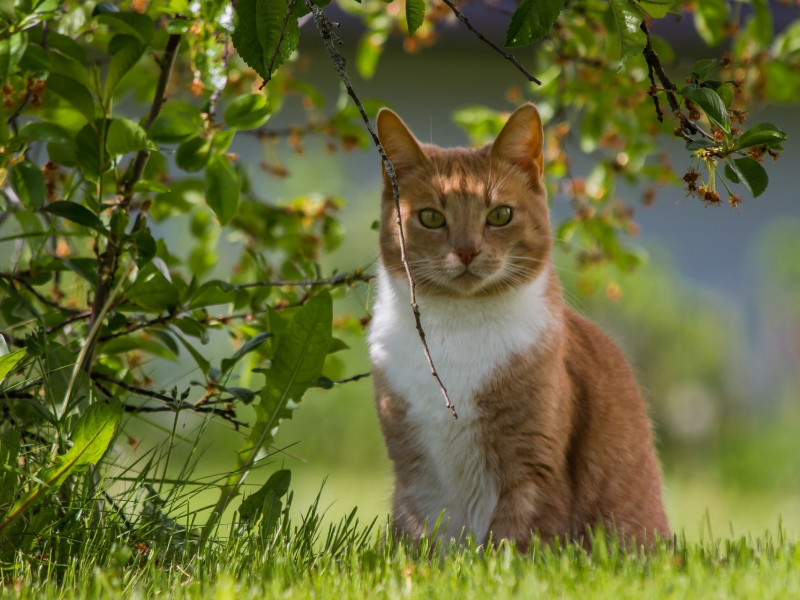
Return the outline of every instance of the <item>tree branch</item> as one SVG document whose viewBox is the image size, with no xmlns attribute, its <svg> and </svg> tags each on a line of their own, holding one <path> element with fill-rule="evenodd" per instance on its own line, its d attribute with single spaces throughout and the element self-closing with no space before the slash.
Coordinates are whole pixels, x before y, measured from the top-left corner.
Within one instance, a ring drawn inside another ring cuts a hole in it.
<svg viewBox="0 0 800 600">
<path fill-rule="evenodd" d="M 670 79 L 664 69 L 660 59 L 654 49 L 646 23 L 642 21 L 640 28 L 645 34 L 647 39 L 646 45 L 642 52 L 647 62 L 651 82 L 655 87 L 655 81 L 653 77 L 653 72 L 657 76 L 665 91 L 670 108 L 683 127 L 693 134 L 697 134 L 714 141 L 714 136 L 703 130 L 698 124 L 687 117 L 680 109 L 680 103 L 677 98 L 678 88 Z M 660 108 L 657 97 L 653 97 L 659 121 L 663 123 L 663 113 Z"/>
<path fill-rule="evenodd" d="M 234 286 L 237 291 L 243 289 L 254 287 L 296 286 L 298 287 L 330 285 L 332 286 L 349 285 L 356 282 L 368 282 L 373 280 L 374 276 L 356 272 L 333 277 L 328 279 L 286 280 L 277 280 L 263 281 L 240 284 Z"/>
<path fill-rule="evenodd" d="M 287 9 L 284 17 L 280 34 L 277 44 L 271 58 L 267 73 L 259 90 L 263 89 L 268 84 L 271 79 L 277 57 L 279 54 L 281 45 L 284 39 L 288 23 L 293 11 L 295 0 L 290 0 L 287 6 Z"/>
<path fill-rule="evenodd" d="M 458 19 L 472 32 L 482 41 L 488 45 L 516 67 L 531 82 L 541 85 L 541 81 L 528 72 L 523 65 L 516 60 L 512 55 L 488 39 L 474 27 L 466 17 L 462 14 L 451 0 L 443 0 L 450 8 Z"/>
<path fill-rule="evenodd" d="M 100 337 L 98 341 L 100 343 L 128 335 L 137 331 L 154 325 L 166 323 L 168 322 L 177 316 L 178 312 L 176 312 L 156 318 L 141 322 L 124 330 L 104 336 Z"/>
<path fill-rule="evenodd" d="M 336 385 L 339 385 L 354 382 L 364 378 L 370 377 L 372 373 L 370 372 L 361 373 L 351 377 L 339 380 L 332 382 Z"/>
<path fill-rule="evenodd" d="M 129 412 L 163 412 L 170 410 L 174 412 L 180 410 L 187 410 L 198 413 L 213 414 L 233 424 L 238 431 L 239 426 L 248 427 L 247 423 L 237 420 L 235 411 L 228 409 L 221 409 L 208 406 L 195 406 L 177 401 L 170 396 L 134 386 L 116 378 L 99 373 L 91 373 L 92 380 L 97 384 L 98 380 L 109 382 L 131 393 L 139 396 L 161 401 L 170 406 L 166 407 L 138 407 L 127 405 L 125 410 Z M 113 396 L 111 392 L 99 383 L 98 389 Z"/>
<path fill-rule="evenodd" d="M 404 233 L 401 217 L 399 189 L 394 168 L 386 153 L 362 104 L 353 88 L 346 69 L 347 65 L 345 57 L 336 49 L 335 43 L 342 44 L 341 40 L 335 32 L 334 27 L 322 9 L 317 6 L 312 0 L 304 0 L 305 4 L 311 11 L 314 16 L 315 23 L 325 45 L 333 65 L 340 79 L 345 86 L 348 93 L 357 107 L 376 148 L 382 159 L 384 168 L 390 180 L 394 199 L 401 255 L 401 259 L 404 266 L 410 289 L 410 303 L 414 314 L 416 326 L 424 353 L 431 372 L 444 398 L 446 407 L 450 410 L 454 418 L 458 418 L 457 414 L 444 385 L 437 372 L 427 344 L 418 305 L 416 301 L 415 284 L 407 258 Z"/>
<path fill-rule="evenodd" d="M 10 281 L 14 281 L 20 284 L 33 294 L 39 301 L 48 306 L 65 313 L 76 314 L 82 311 L 63 306 L 56 302 L 48 299 L 38 292 L 24 277 L 10 273 L 0 272 L 0 278 L 6 279 Z"/>
<path fill-rule="evenodd" d="M 122 250 L 121 241 L 112 229 L 105 250 L 99 257 L 96 290 L 92 306 L 92 314 L 89 324 L 91 330 L 99 316 L 106 302 L 113 283 L 117 268 L 119 256 Z M 166 91 L 176 59 L 182 36 L 181 34 L 174 34 L 169 37 L 161 64 L 161 71 L 157 85 L 155 95 L 145 127 L 146 130 L 159 115 L 166 98 Z M 150 150 L 142 150 L 137 153 L 130 178 L 126 181 L 123 187 L 123 197 L 115 209 L 125 211 L 129 209 L 130 202 L 133 196 L 133 188 L 142 176 L 150 155 Z M 85 361 L 82 366 L 84 371 L 90 372 L 97 340 L 89 340 L 90 346 L 86 354 Z"/>
<path fill-rule="evenodd" d="M 224 88 L 227 83 L 227 79 L 229 47 L 229 38 L 227 34 L 225 36 L 223 49 L 221 59 L 222 69 L 225 74 L 225 84 L 214 90 L 209 100 L 209 105 L 208 114 L 211 122 L 213 122 L 216 114 L 216 110 L 219 99 Z"/>
</svg>

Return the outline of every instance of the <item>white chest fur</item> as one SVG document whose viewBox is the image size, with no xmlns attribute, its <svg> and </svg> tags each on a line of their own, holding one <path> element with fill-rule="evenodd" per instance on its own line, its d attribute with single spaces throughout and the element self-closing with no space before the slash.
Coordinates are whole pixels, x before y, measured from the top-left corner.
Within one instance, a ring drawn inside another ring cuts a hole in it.
<svg viewBox="0 0 800 600">
<path fill-rule="evenodd" d="M 459 415 L 459 420 L 453 419 L 431 374 L 422 350 L 409 301 L 407 284 L 390 276 L 381 269 L 378 276 L 378 292 L 369 337 L 371 359 L 375 367 L 380 369 L 393 393 L 403 398 L 408 404 L 407 423 L 416 431 L 427 459 L 425 472 L 408 492 L 433 524 L 444 509 L 448 536 L 458 537 L 462 530 L 472 531 L 478 539 L 487 532 L 492 513 L 497 502 L 498 492 L 478 438 L 476 392 L 489 380 L 493 371 L 507 363 L 512 356 L 535 345 L 550 319 L 545 299 L 546 273 L 530 284 L 495 297 L 460 300 L 438 297 L 418 297 L 423 327 L 433 360 Z"/>
</svg>

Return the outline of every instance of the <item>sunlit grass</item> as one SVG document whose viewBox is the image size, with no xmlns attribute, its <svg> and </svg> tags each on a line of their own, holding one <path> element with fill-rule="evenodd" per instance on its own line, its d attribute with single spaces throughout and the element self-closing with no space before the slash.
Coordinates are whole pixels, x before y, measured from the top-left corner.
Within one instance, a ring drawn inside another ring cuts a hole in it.
<svg viewBox="0 0 800 600">
<path fill-rule="evenodd" d="M 254 531 L 216 543 L 195 554 L 187 550 L 168 557 L 165 548 L 133 543 L 109 534 L 90 535 L 78 552 L 70 554 L 53 549 L 50 555 L 22 561 L 3 569 L 3 587 L 0 598 L 54 599 L 59 598 L 190 598 L 222 600 L 268 598 L 348 599 L 353 598 L 598 598 L 789 598 L 800 594 L 800 546 L 782 534 L 688 542 L 683 539 L 662 543 L 652 553 L 624 552 L 604 536 L 598 536 L 593 554 L 575 545 L 545 547 L 537 543 L 524 555 L 505 543 L 496 548 L 457 547 L 453 544 L 415 550 L 405 543 L 386 542 L 385 529 L 360 525 L 352 518 L 326 530 L 321 527 L 314 508 L 296 528 L 285 521 L 279 531 L 267 540 Z"/>
</svg>

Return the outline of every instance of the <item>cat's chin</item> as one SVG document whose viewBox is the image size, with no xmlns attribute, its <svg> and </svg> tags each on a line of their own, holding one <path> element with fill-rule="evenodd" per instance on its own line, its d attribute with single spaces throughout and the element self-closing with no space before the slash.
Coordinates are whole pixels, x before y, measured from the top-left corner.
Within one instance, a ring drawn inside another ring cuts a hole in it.
<svg viewBox="0 0 800 600">
<path fill-rule="evenodd" d="M 502 294 L 517 286 L 504 279 L 500 273 L 482 274 L 477 274 L 467 269 L 457 275 L 451 277 L 446 284 L 437 286 L 434 294 L 463 298 L 478 297 Z"/>
</svg>

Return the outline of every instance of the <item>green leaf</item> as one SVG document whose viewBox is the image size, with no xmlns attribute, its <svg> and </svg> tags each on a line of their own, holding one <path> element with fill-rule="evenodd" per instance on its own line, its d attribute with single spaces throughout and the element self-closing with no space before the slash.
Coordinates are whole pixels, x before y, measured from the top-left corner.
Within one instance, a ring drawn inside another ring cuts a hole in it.
<svg viewBox="0 0 800 600">
<path fill-rule="evenodd" d="M 225 111 L 224 116 L 225 123 L 232 129 L 255 129 L 266 123 L 272 113 L 270 108 L 264 95 L 256 93 L 242 95 L 233 100 L 228 106 Z"/>
<path fill-rule="evenodd" d="M 714 91 L 707 87 L 700 87 L 695 84 L 689 84 L 680 90 L 681 95 L 694 103 L 703 110 L 711 122 L 715 124 L 726 132 L 730 134 L 730 118 L 721 97 Z"/>
<path fill-rule="evenodd" d="M 169 187 L 159 181 L 153 180 L 144 179 L 137 181 L 133 188 L 133 192 L 150 193 L 165 193 L 170 191 Z"/>
<path fill-rule="evenodd" d="M 235 297 L 235 288 L 229 283 L 219 280 L 212 280 L 202 284 L 192 298 L 188 308 L 190 310 L 210 306 L 228 304 L 233 302 Z"/>
<path fill-rule="evenodd" d="M 652 17 L 658 19 L 665 17 L 668 13 L 674 4 L 674 0 L 637 0 L 637 3 Z"/>
<path fill-rule="evenodd" d="M 128 300 L 145 308 L 156 310 L 163 310 L 177 306 L 180 300 L 180 295 L 177 289 L 173 284 L 157 267 L 150 263 L 140 271 L 135 281 L 128 289 L 126 296 Z"/>
<path fill-rule="evenodd" d="M 726 36 L 726 25 L 728 18 L 728 2 L 725 0 L 703 0 L 697 3 L 694 13 L 694 19 L 695 27 L 699 34 L 709 46 L 715 46 L 722 42 Z"/>
<path fill-rule="evenodd" d="M 188 172 L 197 172 L 202 170 L 207 164 L 211 155 L 211 140 L 198 136 L 182 143 L 178 148 L 175 155 L 175 162 L 178 167 Z"/>
<path fill-rule="evenodd" d="M 229 148 L 235 136 L 236 130 L 227 130 L 225 131 L 219 131 L 214 134 L 212 141 L 212 146 L 214 150 L 221 153 L 226 152 Z"/>
<path fill-rule="evenodd" d="M 409 37 L 413 36 L 417 29 L 421 26 L 424 21 L 424 17 L 426 9 L 425 0 L 406 0 L 406 19 Z M 540 4 L 548 4 L 544 2 Z"/>
<path fill-rule="evenodd" d="M 540 40 L 545 36 L 557 19 L 565 4 L 565 0 L 523 0 L 519 5 L 512 16 L 506 35 L 505 46 L 510 47 L 524 46 Z"/>
<path fill-rule="evenodd" d="M 642 12 L 632 0 L 610 0 L 613 18 L 618 30 L 620 38 L 620 52 L 619 69 L 632 57 L 642 53 L 647 41 L 646 35 L 640 28 L 643 18 Z"/>
<path fill-rule="evenodd" d="M 231 39 L 234 46 L 242 60 L 262 77 L 266 77 L 266 67 L 264 63 L 264 51 L 259 40 L 257 26 L 256 15 L 258 0 L 238 0 L 235 4 L 235 18 L 236 24 Z"/>
<path fill-rule="evenodd" d="M 288 4 L 286 0 L 257 0 L 255 14 L 256 33 L 263 57 L 263 73 L 259 72 L 262 77 L 266 77 L 280 36 Z M 279 51 L 273 67 L 276 69 L 288 59 L 299 43 L 299 26 L 295 17 L 290 16 Z"/>
<path fill-rule="evenodd" d="M 148 16 L 144 14 L 133 12 L 115 12 L 101 14 L 96 17 L 97 21 L 111 26 L 122 32 L 136 37 L 142 44 L 149 44 L 153 39 L 155 32 L 155 26 L 152 19 Z"/>
<path fill-rule="evenodd" d="M 190 29 L 192 25 L 192 21 L 184 18 L 176 18 L 167 23 L 166 29 L 167 33 L 171 35 L 184 34 Z"/>
<path fill-rule="evenodd" d="M 164 105 L 160 114 L 148 129 L 149 138 L 158 143 L 180 143 L 197 136 L 203 129 L 203 120 L 198 109 L 190 104 L 173 100 Z"/>
<path fill-rule="evenodd" d="M 242 502 L 239 508 L 239 514 L 242 521 L 249 525 L 255 524 L 261 518 L 261 529 L 262 535 L 268 535 L 274 528 L 278 521 L 282 508 L 281 498 L 288 493 L 291 482 L 291 472 L 287 470 L 279 470 L 273 474 L 261 488 L 253 494 L 246 497 Z"/>
<path fill-rule="evenodd" d="M 205 174 L 205 194 L 206 202 L 216 215 L 221 225 L 227 224 L 237 212 L 240 194 L 240 187 L 238 177 L 226 158 L 220 155 L 215 155 L 209 160 Z"/>
<path fill-rule="evenodd" d="M 96 230 L 102 232 L 106 231 L 105 227 L 100 219 L 92 212 L 83 206 L 71 201 L 57 201 L 46 206 L 43 210 L 49 213 L 76 223 Z"/>
<path fill-rule="evenodd" d="M 147 133 L 136 123 L 128 119 L 120 118 L 112 120 L 108 128 L 106 144 L 107 151 L 112 155 L 123 155 L 128 153 L 143 150 L 157 150 L 156 145 L 152 141 L 148 139 Z"/>
<path fill-rule="evenodd" d="M 62 98 L 76 109 L 91 123 L 95 121 L 95 107 L 94 100 L 91 93 L 86 87 L 76 80 L 70 77 L 56 73 L 51 73 L 47 80 L 47 89 L 56 94 Z"/>
<path fill-rule="evenodd" d="M 0 384 L 7 376 L 25 356 L 27 351 L 24 347 L 20 349 L 0 356 Z"/>
<path fill-rule="evenodd" d="M 361 37 L 357 48 L 356 61 L 356 66 L 359 73 L 364 79 L 371 79 L 375 72 L 386 41 L 388 36 L 386 30 L 374 30 L 368 29 Z"/>
<path fill-rule="evenodd" d="M 127 354 L 134 351 L 142 351 L 158 357 L 173 361 L 177 359 L 176 353 L 170 349 L 166 348 L 152 339 L 138 335 L 126 335 L 108 341 L 98 346 L 98 355 L 105 356 L 123 354 Z"/>
<path fill-rule="evenodd" d="M 767 188 L 769 181 L 767 173 L 763 166 L 755 160 L 749 157 L 745 157 L 729 161 L 728 165 L 741 183 L 744 184 L 754 197 L 760 196 Z M 732 181 L 737 182 L 733 178 L 729 176 Z M 726 169 L 726 176 L 728 174 Z"/>
<path fill-rule="evenodd" d="M 69 146 L 74 148 L 74 135 L 62 127 L 54 123 L 39 121 L 34 121 L 25 124 L 20 130 L 17 139 L 24 142 L 35 141 L 53 142 Z"/>
<path fill-rule="evenodd" d="M 157 245 L 155 240 L 149 230 L 135 232 L 130 238 L 135 254 L 137 264 L 140 268 L 151 261 L 157 255 Z"/>
<path fill-rule="evenodd" d="M 113 14 L 121 12 L 116 6 L 110 2 L 106 1 L 102 1 L 97 3 L 94 8 L 92 14 L 92 18 L 98 15 L 107 14 Z"/>
<path fill-rule="evenodd" d="M 204 537 L 208 536 L 217 520 L 233 497 L 238 494 L 239 488 L 255 462 L 259 460 L 269 447 L 281 422 L 291 417 L 293 411 L 308 388 L 316 385 L 321 374 L 332 338 L 332 301 L 329 292 L 323 292 L 312 299 L 300 309 L 279 337 L 274 359 L 268 372 L 266 384 L 262 391 L 260 403 L 256 407 L 256 420 L 244 445 L 238 453 L 237 467 L 222 490 L 219 501 L 205 527 Z"/>
<path fill-rule="evenodd" d="M 115 435 L 122 416 L 122 405 L 114 399 L 106 401 L 92 404 L 78 420 L 71 437 L 72 446 L 65 454 L 57 456 L 53 465 L 39 471 L 36 476 L 36 481 L 40 481 L 12 506 L 0 524 L 0 532 L 37 501 L 54 492 L 72 475 L 81 473 L 90 465 L 94 465 L 103 457 Z"/>
<path fill-rule="evenodd" d="M 44 79 L 50 71 L 51 65 L 50 58 L 47 52 L 40 46 L 36 44 L 29 44 L 19 63 L 19 67 L 22 72 L 29 77 L 37 79 Z"/>
<path fill-rule="evenodd" d="M 762 47 L 767 48 L 770 46 L 773 36 L 773 24 L 771 11 L 766 0 L 752 0 L 752 4 L 754 13 L 752 21 L 752 29 L 755 38 Z"/>
<path fill-rule="evenodd" d="M 176 334 L 177 338 L 187 350 L 193 358 L 204 375 L 208 375 L 211 366 L 208 360 L 207 360 L 187 341 L 181 336 Z"/>
<path fill-rule="evenodd" d="M 40 169 L 28 161 L 24 161 L 15 165 L 9 167 L 9 179 L 12 187 L 22 203 L 27 209 L 32 211 L 39 210 L 44 203 L 46 190 L 46 183 L 43 175 Z"/>
<path fill-rule="evenodd" d="M 121 33 L 114 35 L 108 43 L 107 54 L 112 56 L 116 54 L 128 45 L 135 46 L 144 47 L 144 46 L 137 37 Z"/>
<path fill-rule="evenodd" d="M 231 370 L 242 357 L 259 347 L 267 339 L 273 336 L 271 333 L 265 332 L 267 333 L 260 333 L 250 339 L 230 357 L 221 361 L 221 372 L 224 374 Z"/>
<path fill-rule="evenodd" d="M 287 494 L 291 483 L 291 471 L 284 469 L 273 473 L 265 484 L 258 491 L 244 499 L 240 507 L 240 515 L 245 518 L 254 516 L 254 511 L 258 511 L 264 504 L 265 500 L 272 496 L 280 498 Z"/>
<path fill-rule="evenodd" d="M 88 58 L 86 50 L 78 43 L 69 36 L 57 32 L 50 28 L 47 37 L 47 48 L 53 49 L 81 64 L 85 64 Z M 35 43 L 41 45 L 43 40 L 43 27 L 37 27 L 28 31 L 30 41 Z"/>
<path fill-rule="evenodd" d="M 761 123 L 752 127 L 742 134 L 738 141 L 738 147 L 745 148 L 761 145 L 769 145 L 779 143 L 787 139 L 787 135 L 775 125 L 770 123 Z"/>
<path fill-rule="evenodd" d="M 5 506 L 12 503 L 17 489 L 18 477 L 16 471 L 18 468 L 18 460 L 20 445 L 20 432 L 18 428 L 11 428 L 0 437 L 0 506 Z"/>
<path fill-rule="evenodd" d="M 146 50 L 146 46 L 132 40 L 124 45 L 112 56 L 105 82 L 104 96 L 107 102 L 113 95 L 119 84 L 125 76 L 139 61 Z"/>
<path fill-rule="evenodd" d="M 112 164 L 107 149 L 103 149 L 101 159 L 101 147 L 100 140 L 108 126 L 109 120 L 105 119 L 98 119 L 93 123 L 88 123 L 80 130 L 75 138 L 75 143 L 77 148 L 76 157 L 85 178 L 93 182 L 97 182 L 101 174 L 105 172 Z"/>
<path fill-rule="evenodd" d="M 692 75 L 698 82 L 702 82 L 720 65 L 720 61 L 717 59 L 703 59 L 694 63 L 692 70 Z"/>
<path fill-rule="evenodd" d="M 711 80 L 706 80 L 705 85 L 716 92 L 721 98 L 727 110 L 730 107 L 733 101 L 733 92 L 731 86 L 727 83 Z"/>
</svg>

